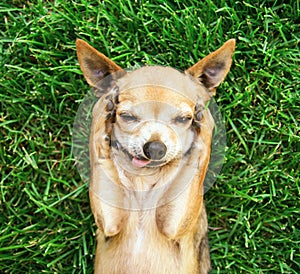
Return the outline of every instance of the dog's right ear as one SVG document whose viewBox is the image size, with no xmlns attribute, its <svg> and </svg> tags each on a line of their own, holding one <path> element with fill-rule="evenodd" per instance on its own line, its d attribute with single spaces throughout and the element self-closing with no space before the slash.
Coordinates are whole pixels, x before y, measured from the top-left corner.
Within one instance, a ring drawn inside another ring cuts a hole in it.
<svg viewBox="0 0 300 274">
<path fill-rule="evenodd" d="M 120 67 L 103 54 L 99 52 L 94 48 L 84 41 L 80 39 L 76 39 L 76 47 L 77 55 L 81 70 L 82 70 L 83 74 L 89 85 L 95 88 L 95 95 L 98 97 L 105 93 L 107 88 L 110 84 L 109 82 L 113 81 L 117 77 L 119 77 L 125 74 L 125 71 Z M 113 75 L 109 79 L 105 80 L 105 84 L 99 82 L 109 75 Z"/>
</svg>

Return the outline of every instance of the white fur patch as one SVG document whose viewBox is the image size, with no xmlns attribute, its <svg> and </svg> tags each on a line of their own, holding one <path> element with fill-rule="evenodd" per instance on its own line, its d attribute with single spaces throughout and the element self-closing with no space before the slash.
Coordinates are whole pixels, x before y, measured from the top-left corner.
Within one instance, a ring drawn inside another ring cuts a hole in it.
<svg viewBox="0 0 300 274">
<path fill-rule="evenodd" d="M 135 255 L 139 254 L 139 253 L 141 249 L 142 243 L 144 239 L 144 231 L 140 229 L 137 232 L 137 236 L 136 241 L 133 248 L 133 255 Z"/>
</svg>

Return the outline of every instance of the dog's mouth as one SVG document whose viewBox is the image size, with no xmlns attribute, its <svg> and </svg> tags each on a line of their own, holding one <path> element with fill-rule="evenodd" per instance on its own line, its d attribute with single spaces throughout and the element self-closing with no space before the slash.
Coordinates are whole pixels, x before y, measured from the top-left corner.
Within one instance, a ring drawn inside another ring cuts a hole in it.
<svg viewBox="0 0 300 274">
<path fill-rule="evenodd" d="M 132 157 L 131 161 L 134 166 L 137 167 L 141 168 L 144 167 L 151 167 L 149 168 L 159 167 L 165 165 L 167 161 L 162 160 L 158 161 L 150 160 L 143 157 L 135 156 L 130 156 Z"/>
<path fill-rule="evenodd" d="M 130 155 L 132 159 L 131 160 L 132 164 L 137 167 L 141 168 L 146 166 L 151 163 L 151 161 L 143 157 L 136 156 L 132 156 Z"/>
<path fill-rule="evenodd" d="M 141 155 L 133 155 L 125 148 L 121 145 L 119 141 L 115 140 L 114 140 L 112 141 L 111 142 L 111 146 L 118 150 L 118 151 L 122 151 L 130 160 L 133 166 L 138 168 L 151 167 L 158 167 L 163 165 L 167 162 L 163 160 L 156 161 L 158 160 L 150 160 Z"/>
</svg>

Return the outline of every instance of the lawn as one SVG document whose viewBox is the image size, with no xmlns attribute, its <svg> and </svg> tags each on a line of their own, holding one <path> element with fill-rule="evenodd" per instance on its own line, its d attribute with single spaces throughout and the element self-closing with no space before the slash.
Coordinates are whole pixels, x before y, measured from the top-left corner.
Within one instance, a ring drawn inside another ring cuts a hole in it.
<svg viewBox="0 0 300 274">
<path fill-rule="evenodd" d="M 84 39 L 126 69 L 142 64 L 160 64 L 185 69 L 218 47 L 228 39 L 235 38 L 237 45 L 232 68 L 226 80 L 217 91 L 216 99 L 225 121 L 227 144 L 225 163 L 217 181 L 205 196 L 209 217 L 212 273 L 300 273 L 300 127 L 299 24 L 300 2 L 295 0 L 279 1 L 222 1 L 131 1 L 127 0 L 113 1 L 60 1 L 29 1 L 13 0 L 0 2 L 0 166 L 1 177 L 0 192 L 0 273 L 92 273 L 95 247 L 95 227 L 89 206 L 88 185 L 80 178 L 75 165 L 72 146 L 73 124 L 78 107 L 89 90 L 79 69 L 75 49 L 75 38 Z"/>
</svg>

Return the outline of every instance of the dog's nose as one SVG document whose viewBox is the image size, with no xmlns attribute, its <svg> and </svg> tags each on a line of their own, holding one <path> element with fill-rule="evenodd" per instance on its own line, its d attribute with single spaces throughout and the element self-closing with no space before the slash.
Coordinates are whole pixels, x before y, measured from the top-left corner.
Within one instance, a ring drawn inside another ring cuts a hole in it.
<svg viewBox="0 0 300 274">
<path fill-rule="evenodd" d="M 163 143 L 159 141 L 154 141 L 150 142 L 147 142 L 143 147 L 144 154 L 145 154 L 148 159 L 155 160 L 160 160 L 165 156 L 167 149 L 167 148 L 164 143 Z"/>
</svg>

